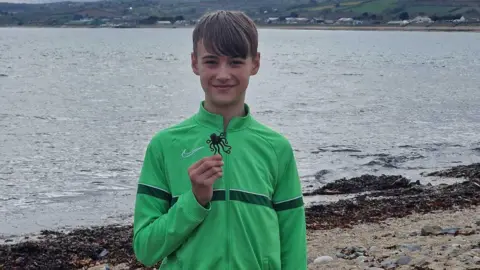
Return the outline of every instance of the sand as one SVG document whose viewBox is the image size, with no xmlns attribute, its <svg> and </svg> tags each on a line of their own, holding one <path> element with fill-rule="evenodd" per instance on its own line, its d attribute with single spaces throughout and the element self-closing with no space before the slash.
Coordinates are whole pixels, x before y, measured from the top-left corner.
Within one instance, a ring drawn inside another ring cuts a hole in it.
<svg viewBox="0 0 480 270">
<path fill-rule="evenodd" d="M 424 214 L 414 214 L 403 218 L 389 219 L 377 224 L 359 224 L 350 229 L 308 230 L 308 250 L 309 258 L 314 259 L 320 256 L 331 256 L 334 261 L 324 264 L 310 263 L 309 269 L 323 270 L 330 269 L 367 269 L 372 265 L 368 263 L 362 263 L 357 259 L 350 260 L 338 258 L 334 255 L 341 249 L 350 246 L 360 246 L 369 250 L 374 246 L 368 257 L 384 258 L 398 257 L 402 255 L 402 250 L 394 247 L 406 244 L 413 246 L 417 245 L 421 247 L 422 251 L 405 252 L 405 255 L 412 257 L 412 262 L 408 265 L 401 266 L 393 269 L 414 269 L 415 264 L 420 265 L 425 262 L 422 269 L 480 269 L 480 261 L 474 261 L 480 259 L 480 220 L 480 206 L 473 208 L 455 211 L 455 210 Z M 465 228 L 469 226 L 471 230 L 475 230 L 475 234 L 467 236 L 457 235 L 420 236 L 420 230 L 427 225 L 437 225 L 443 228 Z M 463 258 L 469 256 L 473 259 Z"/>
</svg>

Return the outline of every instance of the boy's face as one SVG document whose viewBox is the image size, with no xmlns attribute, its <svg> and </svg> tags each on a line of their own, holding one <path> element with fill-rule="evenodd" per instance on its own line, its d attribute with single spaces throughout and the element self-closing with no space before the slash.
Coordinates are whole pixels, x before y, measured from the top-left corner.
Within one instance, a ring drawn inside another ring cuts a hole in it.
<svg viewBox="0 0 480 270">
<path fill-rule="evenodd" d="M 201 85 L 205 92 L 205 98 L 215 106 L 224 107 L 244 102 L 245 92 L 248 86 L 250 76 L 256 75 L 259 69 L 260 57 L 259 53 L 254 57 L 247 57 L 246 59 L 223 56 L 216 55 L 207 51 L 201 41 L 197 45 L 197 53 L 192 53 L 191 58 L 193 72 L 200 77 Z"/>
</svg>

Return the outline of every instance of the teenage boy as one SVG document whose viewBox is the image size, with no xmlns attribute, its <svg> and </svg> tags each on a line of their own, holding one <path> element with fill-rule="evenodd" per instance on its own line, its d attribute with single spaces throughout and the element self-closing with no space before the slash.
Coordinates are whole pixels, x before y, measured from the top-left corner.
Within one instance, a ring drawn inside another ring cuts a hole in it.
<svg viewBox="0 0 480 270">
<path fill-rule="evenodd" d="M 286 138 L 258 122 L 252 117 L 249 106 L 244 102 L 250 76 L 256 75 L 260 65 L 260 55 L 257 51 L 258 35 L 254 22 L 242 12 L 218 11 L 203 16 L 193 30 L 193 51 L 191 55 L 191 66 L 195 74 L 199 76 L 201 85 L 205 93 L 205 98 L 200 104 L 198 112 L 187 120 L 158 132 L 148 144 L 139 180 L 135 207 L 133 248 L 136 256 L 141 263 L 151 267 L 161 261 L 160 269 L 215 270 L 257 270 L 296 270 L 307 269 L 306 224 L 301 186 L 291 145 Z"/>
</svg>

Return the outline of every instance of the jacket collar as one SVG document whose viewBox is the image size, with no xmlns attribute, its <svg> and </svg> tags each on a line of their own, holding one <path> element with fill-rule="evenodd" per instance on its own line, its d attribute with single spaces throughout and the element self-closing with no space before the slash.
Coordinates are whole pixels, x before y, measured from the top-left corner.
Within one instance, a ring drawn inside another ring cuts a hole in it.
<svg viewBox="0 0 480 270">
<path fill-rule="evenodd" d="M 214 129 L 223 131 L 223 116 L 209 112 L 204 107 L 204 101 L 202 101 L 199 109 L 195 117 L 198 122 L 203 125 Z M 246 116 L 241 116 L 233 117 L 229 123 L 226 131 L 229 132 L 243 129 L 249 126 L 252 120 L 252 118 L 249 106 L 245 103 L 245 108 Z"/>
</svg>

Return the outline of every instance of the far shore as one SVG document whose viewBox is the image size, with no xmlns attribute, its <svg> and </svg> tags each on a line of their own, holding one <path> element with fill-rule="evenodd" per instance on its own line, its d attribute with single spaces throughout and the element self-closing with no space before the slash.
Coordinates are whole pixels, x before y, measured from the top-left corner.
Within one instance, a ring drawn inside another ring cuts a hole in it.
<svg viewBox="0 0 480 270">
<path fill-rule="evenodd" d="M 404 26 L 394 25 L 360 25 L 356 26 L 342 25 L 331 25 L 309 24 L 300 25 L 288 24 L 259 24 L 256 26 L 260 29 L 271 29 L 294 30 L 325 30 L 356 31 L 404 31 L 427 32 L 480 32 L 480 22 L 479 24 L 461 25 L 408 25 Z M 113 27 L 95 26 L 83 25 L 64 25 L 58 26 L 36 25 L 23 25 L 21 26 L 0 26 L 0 28 L 104 28 L 124 29 L 157 28 L 167 29 L 188 28 L 193 28 L 195 25 L 142 25 Z"/>
</svg>

